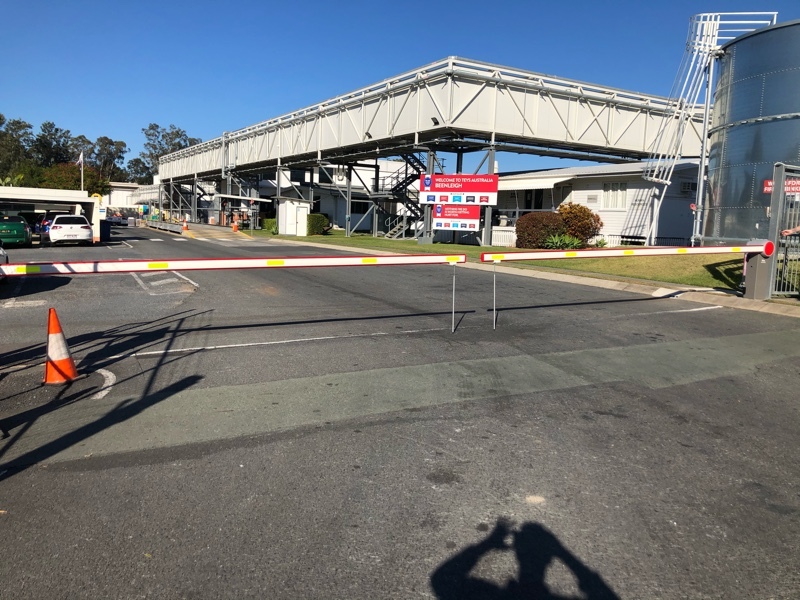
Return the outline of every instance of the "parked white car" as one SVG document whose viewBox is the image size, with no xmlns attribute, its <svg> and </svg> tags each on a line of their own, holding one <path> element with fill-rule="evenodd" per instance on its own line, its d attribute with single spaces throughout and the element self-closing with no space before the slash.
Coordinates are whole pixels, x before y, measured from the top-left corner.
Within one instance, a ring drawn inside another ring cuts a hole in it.
<svg viewBox="0 0 800 600">
<path fill-rule="evenodd" d="M 93 242 L 93 234 L 91 225 L 85 217 L 81 215 L 58 215 L 54 217 L 49 229 L 49 240 L 52 245 L 63 242 L 70 242 L 85 243 L 91 245 Z"/>
</svg>

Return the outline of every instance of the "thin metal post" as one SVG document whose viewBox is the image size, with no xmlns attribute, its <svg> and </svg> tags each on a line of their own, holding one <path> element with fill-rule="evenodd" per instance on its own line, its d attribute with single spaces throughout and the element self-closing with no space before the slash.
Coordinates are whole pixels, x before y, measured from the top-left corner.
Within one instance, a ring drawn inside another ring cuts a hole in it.
<svg viewBox="0 0 800 600">
<path fill-rule="evenodd" d="M 451 329 L 451 333 L 454 333 L 455 329 L 455 294 L 456 272 L 456 264 L 458 263 L 453 262 L 453 271 L 452 294 L 452 310 Z"/>
<path fill-rule="evenodd" d="M 493 264 L 493 329 L 497 330 L 496 329 L 497 318 L 496 301 L 496 260 Z"/>
</svg>

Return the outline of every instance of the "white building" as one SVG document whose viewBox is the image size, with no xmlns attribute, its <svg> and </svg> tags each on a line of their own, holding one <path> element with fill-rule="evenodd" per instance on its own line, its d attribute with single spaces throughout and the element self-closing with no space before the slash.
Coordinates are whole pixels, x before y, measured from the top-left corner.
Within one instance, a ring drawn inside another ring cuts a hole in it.
<svg viewBox="0 0 800 600">
<path fill-rule="evenodd" d="M 695 202 L 698 160 L 677 161 L 671 183 L 659 202 L 660 187 L 654 196 L 654 184 L 642 177 L 648 163 L 642 162 L 598 165 L 505 175 L 500 176 L 497 211 L 498 219 L 493 230 L 493 244 L 513 247 L 515 243 L 514 224 L 521 214 L 534 211 L 553 211 L 563 202 L 571 202 L 586 206 L 599 215 L 604 225 L 600 235 L 610 246 L 625 243 L 644 243 L 648 240 L 655 245 L 687 245 L 692 234 L 693 212 L 692 206 Z"/>
<path fill-rule="evenodd" d="M 102 201 L 103 205 L 107 207 L 118 208 L 126 208 L 135 209 L 136 207 L 134 203 L 135 199 L 134 193 L 139 187 L 137 183 L 121 182 L 109 182 L 110 188 L 109 193 L 103 196 Z"/>
</svg>

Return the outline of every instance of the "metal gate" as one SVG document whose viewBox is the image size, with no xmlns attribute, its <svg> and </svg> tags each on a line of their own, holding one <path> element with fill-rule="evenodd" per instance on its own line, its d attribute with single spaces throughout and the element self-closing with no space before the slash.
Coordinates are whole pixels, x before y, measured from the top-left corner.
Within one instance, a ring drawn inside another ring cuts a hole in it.
<svg viewBox="0 0 800 600">
<path fill-rule="evenodd" d="M 778 240 L 774 257 L 774 267 L 771 288 L 773 296 L 800 296 L 800 167 L 776 163 L 773 173 L 771 203 L 771 213 L 776 216 L 770 229 L 770 238 Z M 787 235 L 782 235 L 783 231 L 796 229 L 798 230 Z M 770 182 L 764 182 L 764 192 L 768 191 Z"/>
</svg>

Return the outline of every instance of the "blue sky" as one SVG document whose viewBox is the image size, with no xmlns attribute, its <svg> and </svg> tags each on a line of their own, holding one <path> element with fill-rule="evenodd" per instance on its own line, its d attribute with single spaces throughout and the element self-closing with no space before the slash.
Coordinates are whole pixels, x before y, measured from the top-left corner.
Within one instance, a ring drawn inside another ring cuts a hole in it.
<svg viewBox="0 0 800 600">
<path fill-rule="evenodd" d="M 5 3 L 2 10 L 3 32 L 0 41 L 0 114 L 29 121 L 37 129 L 44 120 L 93 140 L 102 135 L 125 141 L 130 149 L 127 159 L 137 157 L 145 140 L 141 130 L 151 122 L 176 125 L 204 140 L 322 101 L 453 55 L 561 77 L 651 94 L 668 95 L 680 64 L 691 15 L 709 12 L 778 12 L 778 22 L 800 19 L 800 0 L 712 0 L 708 1 L 590 0 L 547 2 L 536 0 L 437 0 L 382 3 L 361 0 L 274 2 L 267 0 L 177 0 L 113 2 L 106 0 L 80 0 L 68 3 L 30 0 Z M 500 169 L 567 165 L 529 158 L 500 165 Z"/>
</svg>

